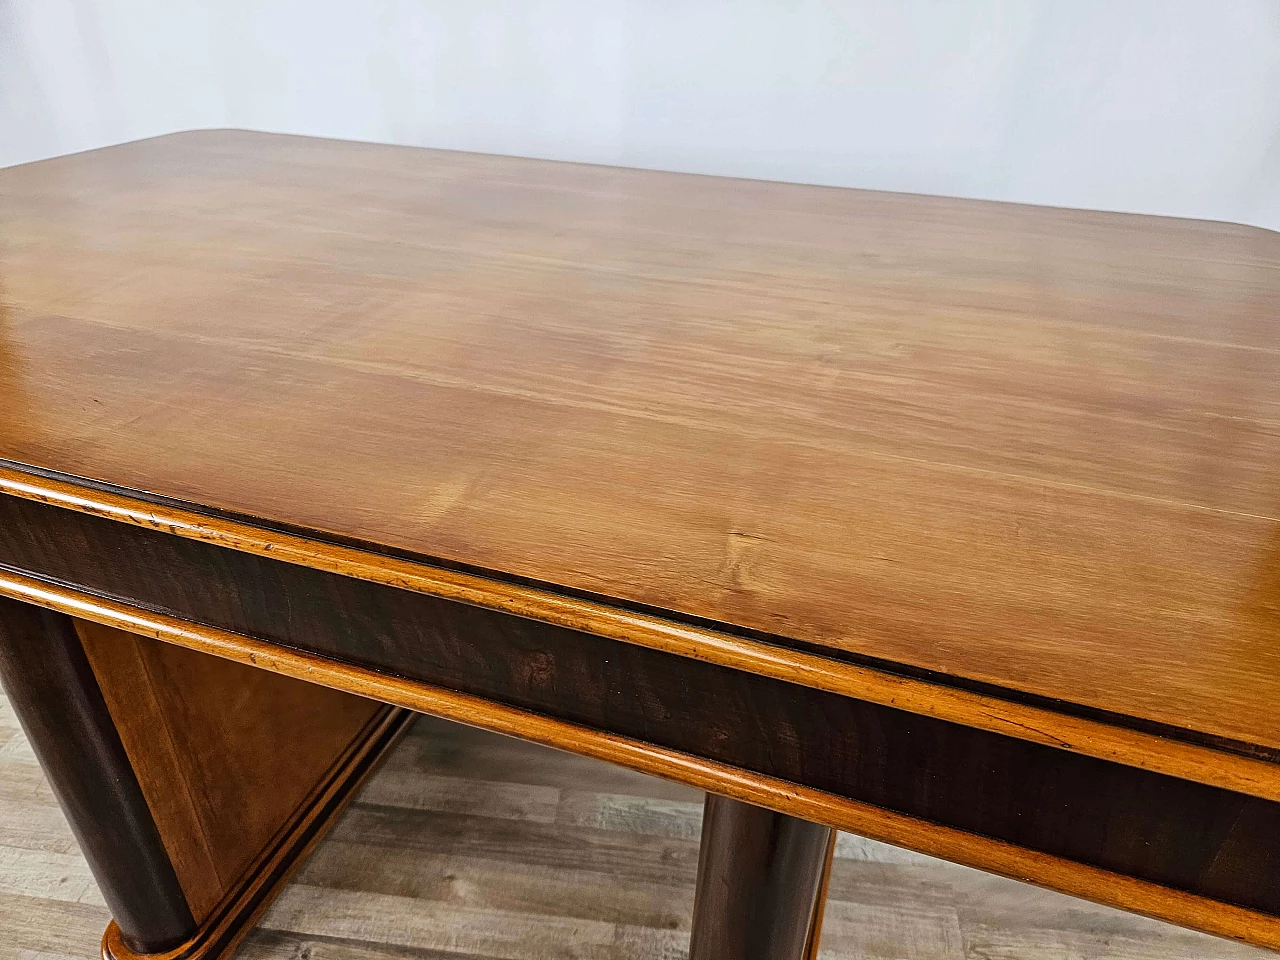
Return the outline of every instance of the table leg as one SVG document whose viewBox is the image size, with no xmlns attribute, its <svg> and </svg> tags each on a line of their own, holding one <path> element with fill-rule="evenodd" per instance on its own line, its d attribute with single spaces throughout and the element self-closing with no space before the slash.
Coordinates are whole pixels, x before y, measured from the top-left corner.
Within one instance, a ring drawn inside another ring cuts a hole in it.
<svg viewBox="0 0 1280 960">
<path fill-rule="evenodd" d="M 212 960 L 228 956 L 411 717 L 405 711 L 0 597 L 0 677 L 115 919 L 104 937 L 103 958 L 128 960 L 164 954 L 166 960 Z"/>
<path fill-rule="evenodd" d="M 160 952 L 180 945 L 195 933 L 197 925 L 70 617 L 0 597 L 0 679 L 124 937 L 138 952 Z"/>
<path fill-rule="evenodd" d="M 816 955 L 827 876 L 834 847 L 833 829 L 741 802 L 708 794 L 705 807 L 689 960 L 812 960 Z"/>
<path fill-rule="evenodd" d="M 804 960 L 817 960 L 823 922 L 837 836 L 837 831 L 833 829 L 829 831 L 829 839 L 815 904 L 814 913 L 803 955 Z"/>
</svg>

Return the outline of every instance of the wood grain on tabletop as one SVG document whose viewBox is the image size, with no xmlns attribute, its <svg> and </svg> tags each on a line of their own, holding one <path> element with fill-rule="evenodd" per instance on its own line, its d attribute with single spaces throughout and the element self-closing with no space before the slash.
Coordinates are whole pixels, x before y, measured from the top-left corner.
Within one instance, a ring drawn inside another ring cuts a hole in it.
<svg viewBox="0 0 1280 960">
<path fill-rule="evenodd" d="M 1280 747 L 1280 480 L 1280 235 L 1229 225 L 722 179 L 225 131 L 185 134 L 0 170 L 0 457 L 749 628 L 1272 748 Z"/>
<path fill-rule="evenodd" d="M 679 957 L 689 941 L 702 797 L 698 792 L 591 760 L 423 717 L 316 851 L 237 955 L 244 960 L 414 960 L 450 956 L 528 960 L 562 959 L 568 942 L 584 957 L 642 960 Z M 1258 960 L 1270 953 L 1054 894 L 845 834 L 837 846 L 822 942 L 823 960 L 1047 960 L 1101 956 L 1113 960 Z M 15 719 L 0 698 L 0 960 L 56 960 L 94 957 L 108 913 Z"/>
</svg>

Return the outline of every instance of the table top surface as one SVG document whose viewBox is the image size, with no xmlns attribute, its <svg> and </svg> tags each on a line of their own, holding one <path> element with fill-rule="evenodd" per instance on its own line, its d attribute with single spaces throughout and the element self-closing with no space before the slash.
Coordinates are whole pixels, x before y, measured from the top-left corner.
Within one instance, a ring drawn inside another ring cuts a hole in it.
<svg viewBox="0 0 1280 960">
<path fill-rule="evenodd" d="M 786 644 L 851 653 L 1260 747 L 1280 750 L 1280 298 L 1280 234 L 1232 225 L 693 176 L 227 131 L 165 137 L 0 171 L 0 458 L 754 631 Z"/>
</svg>

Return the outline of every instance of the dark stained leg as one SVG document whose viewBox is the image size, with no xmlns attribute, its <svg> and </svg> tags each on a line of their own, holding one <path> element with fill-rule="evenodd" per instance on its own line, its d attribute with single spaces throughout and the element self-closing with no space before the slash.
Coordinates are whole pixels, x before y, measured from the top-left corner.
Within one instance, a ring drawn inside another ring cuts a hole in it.
<svg viewBox="0 0 1280 960">
<path fill-rule="evenodd" d="M 140 953 L 157 953 L 176 947 L 194 935 L 196 923 L 70 617 L 0 597 L 0 679 L 73 830 L 110 909 L 129 945 Z"/>
<path fill-rule="evenodd" d="M 820 922 L 822 893 L 834 835 L 830 828 L 729 799 L 708 794 L 706 798 L 689 960 L 802 960 L 817 953 L 812 939 Z"/>
</svg>

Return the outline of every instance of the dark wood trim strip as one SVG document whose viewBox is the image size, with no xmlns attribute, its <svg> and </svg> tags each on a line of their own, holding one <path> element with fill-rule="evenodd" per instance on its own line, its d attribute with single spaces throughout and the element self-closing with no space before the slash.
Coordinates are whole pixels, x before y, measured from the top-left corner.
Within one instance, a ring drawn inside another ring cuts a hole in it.
<svg viewBox="0 0 1280 960">
<path fill-rule="evenodd" d="M 945 826 L 717 762 L 595 730 L 420 682 L 401 678 L 135 607 L 14 572 L 0 572 L 0 595 L 399 706 L 570 751 L 673 780 L 725 796 L 1125 910 L 1280 951 L 1280 917 L 1233 905 Z"/>
<path fill-rule="evenodd" d="M 313 569 L 465 603 L 611 639 L 748 672 L 913 713 L 1265 799 L 1280 801 L 1280 765 L 1242 752 L 1062 712 L 843 661 L 650 614 L 438 566 L 384 555 L 138 499 L 0 465 L 0 493 Z"/>
<path fill-rule="evenodd" d="M 145 953 L 135 950 L 123 938 L 114 920 L 105 931 L 102 943 L 102 960 L 217 960 L 229 957 L 332 825 L 385 754 L 403 734 L 415 714 L 411 711 L 389 706 L 377 713 L 255 862 L 246 871 L 193 937 L 170 951 Z"/>
<path fill-rule="evenodd" d="M 120 926 L 122 939 L 138 951 L 160 952 L 188 939 L 197 926 L 174 869 L 70 617 L 45 605 L 35 607 L 6 596 L 0 599 L 0 678 L 108 905 Z"/>
</svg>

